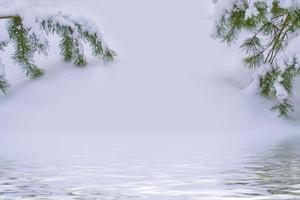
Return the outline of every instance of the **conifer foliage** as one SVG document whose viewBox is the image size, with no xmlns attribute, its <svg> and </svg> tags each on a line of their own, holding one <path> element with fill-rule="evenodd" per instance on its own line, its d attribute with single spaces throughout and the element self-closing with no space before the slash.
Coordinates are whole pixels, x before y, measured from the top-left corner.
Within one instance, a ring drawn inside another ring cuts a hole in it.
<svg viewBox="0 0 300 200">
<path fill-rule="evenodd" d="M 222 42 L 231 43 L 241 38 L 239 33 L 243 32 L 249 38 L 243 39 L 241 47 L 245 52 L 247 56 L 244 58 L 244 62 L 248 67 L 256 69 L 256 73 L 254 79 L 254 83 L 256 83 L 261 94 L 277 103 L 272 109 L 278 111 L 281 116 L 286 116 L 291 111 L 293 111 L 293 105 L 291 99 L 293 92 L 294 79 L 300 72 L 300 1 L 298 0 L 217 0 L 217 15 L 215 37 L 220 39 Z"/>
<path fill-rule="evenodd" d="M 57 12 L 54 13 L 42 11 L 30 6 L 25 6 L 25 8 L 23 3 L 21 8 L 11 3 L 13 9 L 0 9 L 0 19 L 1 23 L 6 23 L 5 30 L 0 30 L 0 51 L 5 51 L 5 48 L 11 43 L 14 48 L 14 52 L 12 56 L 13 61 L 20 66 L 26 75 L 31 79 L 35 79 L 43 75 L 44 71 L 36 66 L 33 60 L 35 53 L 47 55 L 50 45 L 48 39 L 50 35 L 57 35 L 60 39 L 59 47 L 64 60 L 72 63 L 77 66 L 86 66 L 87 62 L 84 52 L 83 44 L 87 43 L 91 48 L 94 56 L 99 57 L 104 61 L 112 61 L 116 56 L 115 52 L 108 48 L 108 47 L 103 40 L 101 33 L 93 22 L 89 20 L 81 18 L 76 18 Z M 5 78 L 5 71 L 0 57 L 0 92 L 5 93 L 9 85 Z"/>
</svg>

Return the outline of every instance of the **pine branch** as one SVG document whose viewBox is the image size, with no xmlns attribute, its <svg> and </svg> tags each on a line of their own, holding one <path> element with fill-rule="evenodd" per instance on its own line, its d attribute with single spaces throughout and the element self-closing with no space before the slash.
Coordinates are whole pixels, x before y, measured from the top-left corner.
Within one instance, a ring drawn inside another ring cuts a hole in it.
<svg viewBox="0 0 300 200">
<path fill-rule="evenodd" d="M 289 18 L 288 14 L 285 18 L 284 22 L 279 31 L 274 37 L 271 43 L 272 47 L 267 56 L 265 60 L 265 62 L 270 62 L 268 63 L 273 64 L 273 62 L 278 52 L 282 45 L 281 37 L 282 39 L 282 36 L 284 40 L 285 36 L 284 31 L 289 22 Z"/>
<path fill-rule="evenodd" d="M 271 110 L 276 111 L 278 112 L 279 116 L 283 117 L 287 117 L 289 113 L 294 111 L 294 107 L 291 102 L 287 99 L 286 99 L 281 102 L 275 105 Z"/>
<path fill-rule="evenodd" d="M 42 76 L 44 72 L 34 64 L 34 56 L 36 52 L 40 54 L 42 53 L 47 55 L 49 45 L 46 37 L 50 34 L 57 34 L 60 38 L 60 46 L 61 54 L 66 62 L 71 62 L 78 66 L 86 66 L 87 64 L 86 58 L 84 54 L 83 42 L 88 43 L 92 49 L 94 56 L 98 56 L 105 61 L 111 61 L 116 57 L 116 53 L 108 48 L 104 42 L 99 31 L 97 30 L 96 26 L 91 26 L 91 24 L 88 20 L 74 19 L 72 17 L 59 13 L 55 13 L 52 15 L 47 15 L 43 16 L 41 15 L 31 18 L 32 26 L 28 22 L 24 27 L 23 18 L 25 21 L 26 16 L 13 15 L 11 16 L 0 16 L 0 20 L 8 20 L 8 25 L 7 27 L 9 36 L 8 41 L 0 41 L 0 50 L 4 50 L 4 47 L 11 43 L 13 44 L 14 50 L 12 58 L 15 63 L 19 65 L 29 78 L 33 79 Z M 8 84 L 4 77 L 0 77 L 0 92 L 5 93 L 9 85 Z"/>
<path fill-rule="evenodd" d="M 5 19 L 12 19 L 21 18 L 18 16 L 0 16 L 0 20 Z"/>
<path fill-rule="evenodd" d="M 34 50 L 30 44 L 30 42 L 28 38 L 28 31 L 23 27 L 22 20 L 21 18 L 13 18 L 10 24 L 9 29 L 9 35 L 14 44 L 15 50 L 13 57 L 13 59 L 16 63 L 20 65 L 25 72 L 27 76 L 33 79 L 37 78 L 43 75 L 43 70 L 40 69 L 32 62 L 33 58 Z"/>
<path fill-rule="evenodd" d="M 257 53 L 253 55 L 251 55 L 249 56 L 244 58 L 243 61 L 243 62 L 249 66 L 249 68 L 255 68 L 259 66 L 263 63 L 264 58 L 263 53 L 263 51 Z"/>
<path fill-rule="evenodd" d="M 273 1 L 271 5 L 267 5 L 266 0 L 262 1 L 258 1 L 253 4 L 249 4 L 248 1 L 238 1 L 242 4 L 237 5 L 237 1 L 233 1 L 231 10 L 225 9 L 223 14 L 217 23 L 216 28 L 216 33 L 215 37 L 221 39 L 222 42 L 230 43 L 234 40 L 240 39 L 238 33 L 245 31 L 250 34 L 249 38 L 245 39 L 240 47 L 247 55 L 244 59 L 244 63 L 250 67 L 256 69 L 255 78 L 259 78 L 260 82 L 260 89 L 261 95 L 280 102 L 272 108 L 284 116 L 294 109 L 290 100 L 293 94 L 293 85 L 295 77 L 300 75 L 300 58 L 298 52 L 289 47 L 289 52 L 285 52 L 285 47 L 288 47 L 289 43 L 299 40 L 293 40 L 289 41 L 290 38 L 300 37 L 298 33 L 300 28 L 300 9 L 296 8 L 281 7 L 280 1 Z M 252 9 L 256 9 L 258 12 L 252 16 L 246 17 L 247 12 Z"/>
<path fill-rule="evenodd" d="M 10 86 L 6 80 L 2 78 L 0 78 L 0 91 L 5 94 L 6 93 L 9 86 Z"/>
</svg>

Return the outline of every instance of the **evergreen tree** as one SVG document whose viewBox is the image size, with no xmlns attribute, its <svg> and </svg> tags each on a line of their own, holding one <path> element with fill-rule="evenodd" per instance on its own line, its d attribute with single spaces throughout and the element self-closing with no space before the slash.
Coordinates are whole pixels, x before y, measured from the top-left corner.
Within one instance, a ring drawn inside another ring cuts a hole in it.
<svg viewBox="0 0 300 200">
<path fill-rule="evenodd" d="M 86 66 L 87 62 L 84 53 L 83 43 L 87 43 L 91 48 L 94 56 L 99 57 L 104 61 L 112 61 L 116 55 L 115 52 L 108 48 L 103 40 L 100 32 L 94 23 L 89 20 L 81 18 L 79 19 L 60 13 L 53 13 L 45 12 L 36 8 L 28 7 L 20 9 L 17 5 L 13 5 L 14 9 L 7 11 L 7 10 L 0 12 L 0 20 L 7 24 L 5 30 L 0 30 L 0 51 L 5 51 L 5 47 L 10 44 L 12 44 L 14 48 L 14 52 L 12 58 L 15 63 L 19 65 L 27 76 L 32 79 L 38 78 L 44 74 L 44 71 L 35 65 L 33 58 L 36 53 L 47 55 L 49 48 L 48 36 L 55 34 L 59 36 L 60 40 L 60 46 L 61 54 L 66 62 L 70 62 L 77 66 Z M 9 85 L 5 78 L 4 67 L 0 60 L 0 92 L 5 93 Z M 17 13 L 21 10 L 26 10 L 26 12 Z M 4 13 L 14 13 L 10 15 Z"/>
<path fill-rule="evenodd" d="M 250 68 L 254 68 L 257 72 L 254 78 L 258 83 L 260 93 L 264 96 L 277 102 L 273 109 L 279 112 L 280 116 L 285 116 L 291 111 L 293 111 L 293 106 L 291 100 L 293 93 L 293 89 L 294 79 L 300 72 L 300 8 L 296 0 L 291 0 L 287 1 L 283 0 L 216 0 L 218 10 L 216 24 L 216 30 L 214 36 L 223 42 L 230 43 L 238 40 L 241 32 L 246 33 L 249 37 L 243 40 L 241 47 L 248 55 L 244 59 L 244 63 Z"/>
</svg>

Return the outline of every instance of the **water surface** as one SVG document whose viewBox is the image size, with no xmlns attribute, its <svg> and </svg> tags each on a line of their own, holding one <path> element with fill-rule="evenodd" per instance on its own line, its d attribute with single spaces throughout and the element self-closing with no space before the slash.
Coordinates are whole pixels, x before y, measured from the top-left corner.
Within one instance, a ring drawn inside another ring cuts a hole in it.
<svg viewBox="0 0 300 200">
<path fill-rule="evenodd" d="M 271 145 L 267 145 L 262 148 L 241 148 L 236 151 L 220 151 L 214 154 L 201 151 L 179 156 L 160 155 L 144 156 L 122 156 L 118 157 L 108 156 L 69 156 L 44 157 L 36 158 L 32 157 L 11 159 L 3 156 L 0 161 L 0 199 L 11 200 L 123 200 L 131 199 L 152 200 L 233 200 L 245 199 L 250 200 L 293 200 L 300 199 L 300 138 L 292 138 Z"/>
</svg>

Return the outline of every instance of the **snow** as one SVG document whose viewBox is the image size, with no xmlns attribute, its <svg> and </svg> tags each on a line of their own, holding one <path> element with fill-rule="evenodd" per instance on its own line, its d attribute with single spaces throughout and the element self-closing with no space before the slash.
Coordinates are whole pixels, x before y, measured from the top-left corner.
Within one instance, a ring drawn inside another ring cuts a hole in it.
<svg viewBox="0 0 300 200">
<path fill-rule="evenodd" d="M 56 37 L 51 38 L 52 47 L 48 57 L 36 56 L 37 65 L 46 69 L 46 75 L 38 80 L 28 80 L 20 71 L 18 67 L 13 65 L 7 55 L 2 53 L 2 62 L 6 65 L 7 77 L 12 86 L 6 96 L 0 98 L 1 148 L 5 152 L 37 152 L 50 151 L 69 152 L 83 150 L 77 146 L 83 146 L 87 149 L 100 146 L 104 144 L 121 143 L 118 148 L 132 149 L 129 146 L 135 143 L 145 143 L 160 140 L 171 143 L 182 140 L 186 137 L 199 142 L 200 147 L 206 139 L 230 141 L 235 138 L 251 138 L 254 133 L 261 138 L 276 137 L 297 133 L 299 119 L 297 110 L 289 120 L 279 118 L 269 110 L 270 103 L 261 98 L 248 86 L 252 81 L 252 72 L 243 67 L 240 60 L 241 54 L 236 47 L 228 47 L 210 38 L 213 27 L 213 6 L 210 1 L 177 1 L 166 0 L 162 2 L 130 0 L 125 3 L 119 0 L 107 1 L 88 0 L 85 2 L 55 1 L 47 3 L 67 13 L 92 18 L 102 31 L 109 46 L 117 52 L 119 56 L 115 62 L 105 65 L 87 54 L 90 65 L 86 68 L 80 69 L 62 62 L 58 51 Z"/>
<path fill-rule="evenodd" d="M 12 85 L 8 95 L 1 98 L 0 114 L 2 141 L 13 141 L 17 137 L 21 145 L 37 145 L 39 139 L 67 142 L 70 135 L 76 135 L 80 140 L 90 133 L 92 136 L 86 140 L 93 140 L 93 134 L 108 135 L 112 133 L 126 137 L 126 133 L 150 134 L 155 133 L 173 133 L 177 135 L 190 133 L 192 137 L 199 138 L 203 135 L 213 135 L 265 133 L 279 134 L 294 133 L 298 131 L 298 111 L 288 120 L 278 118 L 269 110 L 270 104 L 256 94 L 252 95 L 243 91 L 251 82 L 252 73 L 243 67 L 240 60 L 241 54 L 235 46 L 230 48 L 211 39 L 211 31 L 213 27 L 213 6 L 210 1 L 198 1 L 190 0 L 186 2 L 165 0 L 162 4 L 155 1 L 141 2 L 134 0 L 125 3 L 115 0 L 110 2 L 87 0 L 87 3 L 51 1 L 47 3 L 67 13 L 92 18 L 104 33 L 107 42 L 119 55 L 118 59 L 110 64 L 100 63 L 89 55 L 90 64 L 87 68 L 79 69 L 63 63 L 60 59 L 55 36 L 51 38 L 52 47 L 48 57 L 36 57 L 38 66 L 43 67 L 47 72 L 45 76 L 38 80 L 27 80 L 17 67 L 12 64 L 7 54 L 2 54 L 2 62 L 6 64 L 7 78 Z M 120 8 L 116 8 L 117 3 Z"/>
<path fill-rule="evenodd" d="M 79 40 L 80 37 L 78 29 L 82 29 L 82 31 L 86 31 L 93 35 L 97 35 L 97 38 L 101 41 L 102 49 L 106 51 L 107 47 L 102 39 L 102 34 L 97 28 L 94 22 L 88 19 L 83 17 L 79 18 L 72 17 L 63 13 L 59 11 L 55 11 L 54 8 L 46 8 L 41 4 L 37 4 L 27 0 L 15 0 L 11 1 L 5 0 L 1 0 L 0 16 L 9 17 L 14 16 L 18 16 L 22 18 L 22 23 L 24 27 L 27 30 L 30 37 L 39 42 L 41 46 L 47 47 L 49 42 L 47 36 L 55 33 L 58 34 L 56 30 L 57 29 L 56 25 L 58 24 L 62 27 L 70 27 L 73 31 L 71 35 L 73 38 L 74 43 Z M 1 35 L 0 42 L 7 42 L 8 38 L 7 29 L 2 27 L 0 34 Z M 82 51 L 81 44 L 74 44 L 74 46 L 78 46 L 79 50 Z M 46 23 L 47 25 L 43 27 L 42 24 Z M 1 25 L 6 24 L 2 22 Z M 49 24 L 51 21 L 51 25 Z M 80 28 L 77 27 L 80 26 Z"/>
<path fill-rule="evenodd" d="M 68 7 L 66 2 L 59 6 L 66 13 L 74 13 L 75 17 L 82 15 L 95 20 L 100 29 L 104 31 L 109 45 L 118 52 L 119 58 L 116 62 L 104 66 L 89 58 L 92 62 L 91 66 L 83 70 L 62 63 L 54 44 L 48 58 L 36 57 L 38 66 L 44 67 L 48 71 L 46 76 L 36 81 L 29 81 L 17 72 L 18 69 L 10 64 L 7 58 L 3 59 L 7 66 L 7 78 L 12 84 L 9 95 L 1 99 L 1 108 L 5 108 L 0 114 L 1 119 L 4 123 L 2 129 L 5 134 L 19 133 L 62 132 L 137 132 L 141 131 L 158 132 L 220 132 L 247 132 L 251 129 L 261 131 L 262 124 L 270 124 L 269 131 L 282 132 L 289 130 L 293 132 L 294 128 L 290 123 L 280 119 L 274 119 L 267 106 L 247 97 L 242 95 L 242 90 L 251 80 L 250 73 L 241 66 L 239 50 L 232 48 L 228 48 L 211 39 L 213 7 L 209 1 L 191 1 L 187 3 L 165 1 L 160 7 L 155 3 L 145 2 L 141 3 L 131 0 L 125 10 L 112 7 L 120 1 L 109 3 L 104 1 L 96 2 L 90 0 L 85 4 L 77 2 Z M 175 6 L 166 14 L 166 9 L 171 5 Z M 136 5 L 137 9 L 131 10 L 131 5 Z M 156 15 L 151 14 L 152 10 L 156 10 Z M 128 3 L 119 3 L 124 7 Z M 150 10 L 145 10 L 148 5 Z M 255 104 L 257 109 L 252 109 Z"/>
<path fill-rule="evenodd" d="M 280 3 L 280 4 L 283 8 L 290 9 L 299 8 L 300 6 L 300 1 L 298 0 L 281 0 Z"/>
<path fill-rule="evenodd" d="M 284 87 L 281 82 L 283 81 L 283 79 L 280 75 L 276 80 L 274 85 L 275 87 L 276 95 L 279 100 L 283 100 L 287 98 L 289 96 L 288 92 Z"/>
<path fill-rule="evenodd" d="M 257 12 L 255 8 L 254 7 L 255 3 L 265 3 L 268 7 L 272 7 L 273 2 L 278 2 L 281 7 L 287 9 L 292 9 L 299 8 L 300 4 L 300 1 L 298 0 L 256 0 L 248 0 L 244 2 L 243 0 L 212 0 L 213 3 L 217 3 L 218 5 L 219 10 L 228 11 L 229 11 L 234 8 L 233 5 L 234 3 L 239 8 L 243 7 L 244 3 L 246 2 L 249 6 L 249 12 L 251 12 L 250 10 L 251 10 L 255 13 Z M 224 13 L 219 13 L 222 15 L 225 13 L 223 12 Z"/>
<path fill-rule="evenodd" d="M 272 149 L 268 145 L 277 147 L 278 142 L 299 132 L 299 109 L 288 119 L 281 119 L 269 110 L 270 103 L 257 95 L 253 88 L 258 83 L 252 80 L 252 72 L 244 68 L 240 60 L 241 54 L 237 47 L 229 47 L 213 40 L 210 35 L 213 28 L 213 6 L 210 0 L 108 0 L 87 0 L 83 1 L 59 0 L 35 2 L 62 10 L 65 13 L 92 18 L 102 32 L 107 44 L 119 54 L 118 59 L 112 63 L 105 64 L 92 57 L 91 52 L 87 56 L 90 64 L 85 68 L 77 68 L 62 62 L 57 48 L 58 42 L 55 36 L 50 38 L 52 47 L 48 57 L 36 56 L 37 65 L 46 70 L 46 75 L 38 80 L 28 80 L 22 73 L 19 68 L 11 63 L 8 54 L 1 53 L 2 62 L 6 65 L 6 77 L 12 85 L 7 95 L 0 98 L 0 161 L 7 157 L 12 163 L 5 160 L 0 164 L 5 170 L 0 182 L 11 181 L 13 186 L 0 187 L 0 193 L 10 188 L 27 188 L 6 195 L 24 196 L 40 192 L 43 198 L 46 192 L 55 195 L 55 199 L 68 199 L 63 194 L 73 192 L 78 199 L 96 198 L 111 199 L 155 199 L 169 200 L 174 199 L 239 199 L 228 196 L 235 194 L 258 192 L 258 188 L 248 188 L 232 184 L 234 178 L 238 181 L 253 177 L 259 173 L 242 171 L 254 167 L 246 164 L 257 149 Z M 268 157 L 261 153 L 259 157 L 258 167 L 272 166 L 273 162 L 268 163 Z M 279 165 L 285 163 L 285 160 L 276 160 Z M 10 180 L 11 177 L 18 177 L 17 181 Z M 286 158 L 275 154 L 274 158 Z M 282 165 L 283 173 L 289 174 Z M 295 102 L 300 102 L 298 94 Z M 274 200 L 282 196 L 272 196 Z"/>
<path fill-rule="evenodd" d="M 300 39 L 299 32 L 296 32 L 290 37 L 289 42 L 286 46 L 284 51 L 279 55 L 278 61 L 280 64 L 280 66 L 284 66 L 283 63 L 294 64 L 295 64 L 296 61 L 296 66 L 294 67 L 298 68 L 299 66 L 300 60 L 299 62 L 300 56 L 300 51 L 298 48 L 298 47 L 300 43 Z M 282 71 L 285 70 L 283 67 Z"/>
<path fill-rule="evenodd" d="M 232 0 L 214 0 L 212 1 L 215 5 L 215 19 L 218 20 L 225 14 L 228 12 L 229 12 L 234 8 L 234 4 L 235 2 L 238 8 L 242 8 L 243 7 L 243 3 L 242 1 Z"/>
<path fill-rule="evenodd" d="M 70 3 L 57 1 L 49 3 L 68 13 L 93 19 L 103 32 L 108 44 L 119 54 L 118 60 L 110 64 L 102 64 L 89 55 L 90 64 L 87 68 L 79 69 L 63 63 L 55 46 L 56 38 L 51 39 L 52 48 L 49 57 L 36 57 L 38 66 L 43 67 L 47 72 L 45 76 L 38 80 L 27 80 L 17 67 L 10 62 L 9 56 L 3 56 L 2 62 L 6 64 L 7 78 L 12 86 L 7 96 L 1 97 L 0 114 L 2 140 L 5 145 L 0 148 L 23 151 L 23 147 L 59 149 L 63 150 L 66 144 L 81 141 L 87 143 L 101 140 L 108 141 L 118 138 L 130 138 L 140 134 L 161 138 L 174 134 L 179 137 L 184 133 L 197 140 L 208 135 L 230 138 L 240 135 L 250 135 L 254 133 L 278 135 L 297 132 L 297 112 L 291 120 L 279 119 L 268 109 L 272 106 L 256 95 L 248 95 L 243 90 L 251 81 L 251 71 L 245 70 L 240 61 L 240 51 L 233 47 L 229 48 L 211 39 L 213 7 L 210 1 L 165 1 L 161 3 L 154 1 L 141 2 L 134 0 L 125 3 L 117 0 L 111 2 L 87 0 L 87 3 L 75 2 Z"/>
<path fill-rule="evenodd" d="M 259 13 L 259 12 L 255 6 L 255 4 L 254 6 L 255 1 L 249 1 L 249 8 L 247 8 L 246 13 L 246 19 L 257 16 Z"/>
<path fill-rule="evenodd" d="M 264 64 L 259 66 L 254 75 L 252 83 L 250 87 L 252 92 L 252 90 L 256 84 L 258 91 L 262 88 L 257 82 L 261 77 L 266 75 L 267 73 L 275 70 L 282 74 L 275 81 L 269 83 L 272 84 L 271 89 L 276 93 L 276 97 L 279 102 L 286 101 L 291 101 L 290 97 L 291 97 L 294 91 L 287 91 L 283 83 L 284 81 L 284 74 L 287 70 L 292 68 L 298 71 L 299 65 L 299 31 L 292 31 L 286 31 L 284 37 L 282 47 L 278 53 L 271 62 L 271 64 Z M 225 1 L 219 0 L 221 1 L 213 1 L 216 5 L 217 16 L 215 20 L 216 28 L 213 35 L 219 35 L 218 31 L 221 31 L 222 24 L 231 24 L 229 16 L 236 10 L 245 12 L 245 19 L 248 19 L 257 16 L 259 8 L 266 8 L 266 17 L 271 24 L 289 23 L 287 16 L 277 16 L 272 11 L 275 1 L 282 9 L 286 9 L 287 13 L 294 12 L 294 9 L 298 8 L 299 0 L 283 0 L 279 1 L 269 0 L 251 0 L 243 1 L 241 0 Z M 261 45 L 266 47 L 270 44 L 272 40 L 271 36 L 264 36 L 259 31 L 261 27 L 259 26 L 251 30 L 244 30 L 248 28 L 243 28 L 238 35 L 237 41 L 239 42 L 241 37 L 244 38 L 249 35 L 253 38 L 253 35 L 257 36 L 263 41 Z M 270 47 L 269 47 L 263 51 L 263 57 L 268 58 L 269 56 Z"/>
</svg>

